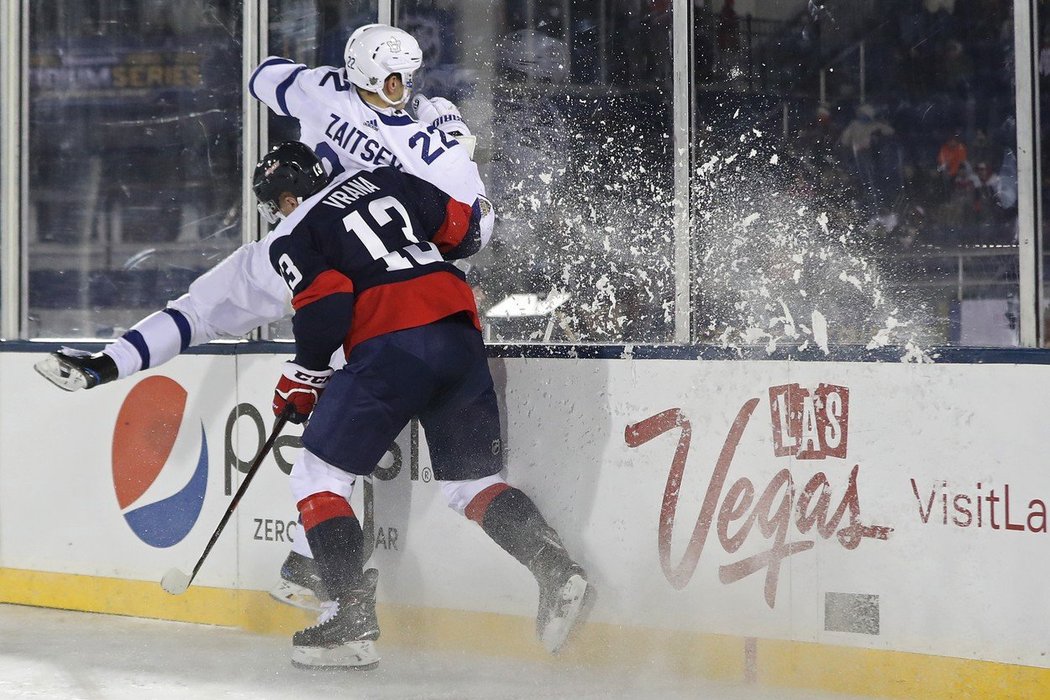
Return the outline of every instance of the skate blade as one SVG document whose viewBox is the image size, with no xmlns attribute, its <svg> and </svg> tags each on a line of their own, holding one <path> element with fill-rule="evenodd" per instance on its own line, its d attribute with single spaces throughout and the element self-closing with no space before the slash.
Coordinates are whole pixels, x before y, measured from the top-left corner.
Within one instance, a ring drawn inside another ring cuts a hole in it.
<svg viewBox="0 0 1050 700">
<path fill-rule="evenodd" d="M 82 371 L 73 365 L 64 361 L 58 354 L 51 354 L 34 364 L 34 369 L 43 377 L 64 391 L 71 392 L 87 388 L 88 380 Z"/>
<path fill-rule="evenodd" d="M 283 579 L 268 592 L 276 601 L 298 608 L 315 612 L 319 612 L 321 608 L 320 601 L 312 590 L 289 581 Z"/>
<path fill-rule="evenodd" d="M 572 575 L 562 589 L 561 598 L 565 601 L 563 615 L 550 621 L 544 629 L 540 637 L 542 643 L 549 653 L 554 654 L 559 653 L 572 634 L 581 627 L 593 606 L 595 595 L 594 587 L 579 575 Z"/>
<path fill-rule="evenodd" d="M 291 658 L 293 665 L 304 668 L 317 669 L 371 670 L 377 667 L 380 659 L 375 647 L 375 641 L 358 641 L 345 644 L 332 648 L 314 647 L 299 647 L 293 646 Z"/>
</svg>

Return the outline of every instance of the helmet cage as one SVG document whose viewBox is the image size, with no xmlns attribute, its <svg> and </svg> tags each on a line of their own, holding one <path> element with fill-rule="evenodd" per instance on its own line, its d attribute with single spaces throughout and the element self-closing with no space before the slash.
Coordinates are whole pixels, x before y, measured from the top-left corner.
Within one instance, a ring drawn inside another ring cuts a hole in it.
<svg viewBox="0 0 1050 700">
<path fill-rule="evenodd" d="M 259 212 L 264 219 L 268 223 L 272 225 L 277 223 L 283 216 L 278 207 L 277 201 L 269 201 L 263 202 L 261 201 L 257 203 L 257 208 Z"/>
</svg>

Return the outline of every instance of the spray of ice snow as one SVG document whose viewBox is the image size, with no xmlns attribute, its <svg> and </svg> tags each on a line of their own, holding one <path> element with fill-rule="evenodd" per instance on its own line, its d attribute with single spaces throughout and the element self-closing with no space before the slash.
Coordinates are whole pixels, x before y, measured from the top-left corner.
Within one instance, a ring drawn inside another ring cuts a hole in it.
<svg viewBox="0 0 1050 700">
<path fill-rule="evenodd" d="M 926 315 L 920 304 L 898 294 L 894 283 L 876 264 L 859 230 L 859 223 L 845 215 L 849 207 L 834 206 L 793 190 L 790 176 L 791 160 L 770 152 L 753 133 L 745 133 L 739 144 L 732 144 L 743 153 L 718 151 L 706 155 L 694 174 L 698 204 L 696 211 L 702 317 L 701 338 L 733 349 L 756 345 L 766 350 L 818 348 L 827 355 L 830 345 L 850 345 L 871 348 L 902 347 L 902 361 L 930 361 L 922 349 Z"/>
<path fill-rule="evenodd" d="M 667 342 L 674 336 L 675 202 L 670 134 L 607 121 L 606 113 L 583 98 L 572 98 L 569 105 L 529 96 L 509 101 L 496 115 L 491 181 L 499 218 L 487 274 L 480 287 L 492 304 L 512 293 L 567 293 L 569 301 L 559 308 L 553 339 L 577 342 Z M 693 223 L 691 268 L 698 276 L 690 305 L 694 308 L 693 338 L 730 347 L 756 346 L 767 350 L 815 348 L 827 354 L 831 346 L 853 345 L 870 348 L 903 347 L 906 359 L 924 359 L 924 310 L 903 294 L 874 261 L 854 208 L 794 187 L 796 160 L 769 145 L 775 140 L 762 129 L 743 125 L 739 110 L 730 121 L 738 126 L 736 133 L 707 131 L 710 141 L 696 143 L 698 165 L 692 175 Z M 540 327 L 531 333 L 538 341 L 544 330 Z"/>
<path fill-rule="evenodd" d="M 667 342 L 673 334 L 674 303 L 673 256 L 673 170 L 652 163 L 670 163 L 669 135 L 640 130 L 636 124 L 608 123 L 599 103 L 581 97 L 566 105 L 549 96 L 510 93 L 495 116 L 490 182 L 498 219 L 481 288 L 491 304 L 512 293 L 568 294 L 568 302 L 558 309 L 559 320 L 553 335 L 554 342 Z M 526 339 L 539 340 L 542 333 L 534 329 Z"/>
</svg>

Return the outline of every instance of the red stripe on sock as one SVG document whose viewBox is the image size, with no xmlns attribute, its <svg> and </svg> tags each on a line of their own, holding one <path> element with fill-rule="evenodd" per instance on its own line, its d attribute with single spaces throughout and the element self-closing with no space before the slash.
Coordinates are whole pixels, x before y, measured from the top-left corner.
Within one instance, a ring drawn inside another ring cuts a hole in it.
<svg viewBox="0 0 1050 700">
<path fill-rule="evenodd" d="M 475 496 L 470 502 L 465 509 L 465 514 L 467 518 L 481 525 L 485 514 L 493 499 L 511 487 L 506 483 L 497 483 L 484 489 Z"/>
<path fill-rule="evenodd" d="M 354 513 L 347 500 L 341 496 L 331 492 L 321 492 L 310 496 L 296 503 L 304 530 L 309 530 L 324 521 L 338 517 L 354 517 Z"/>
</svg>

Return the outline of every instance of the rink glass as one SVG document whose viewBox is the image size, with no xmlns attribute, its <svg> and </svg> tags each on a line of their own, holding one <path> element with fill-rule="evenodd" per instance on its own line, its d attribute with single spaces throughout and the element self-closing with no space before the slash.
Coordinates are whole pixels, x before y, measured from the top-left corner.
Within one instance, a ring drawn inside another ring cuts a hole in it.
<svg viewBox="0 0 1050 700">
<path fill-rule="evenodd" d="M 241 244 L 240 161 L 242 0 L 192 0 L 176 3 L 141 0 L 35 0 L 29 4 L 28 180 L 25 242 L 28 260 L 28 336 L 33 337 L 110 338 L 184 291 L 190 282 Z"/>
<path fill-rule="evenodd" d="M 660 343 L 683 339 L 675 325 L 675 290 L 687 287 L 689 341 L 780 349 L 825 343 L 1006 346 L 1018 344 L 1019 268 L 1012 4 L 995 2 L 736 2 L 734 17 L 719 0 L 693 3 L 685 43 L 676 43 L 676 2 L 629 0 L 449 0 L 393 2 L 394 22 L 418 37 L 426 60 L 415 90 L 456 100 L 478 140 L 476 157 L 499 215 L 493 246 L 470 262 L 468 278 L 476 290 L 488 340 L 498 342 Z M 25 240 L 28 298 L 24 337 L 109 338 L 174 296 L 243 241 L 240 199 L 242 0 L 194 0 L 190 2 L 43 0 L 25 4 L 29 22 Z M 270 51 L 313 65 L 341 63 L 342 44 L 355 26 L 378 19 L 378 2 L 271 0 L 263 17 Z M 269 118 L 270 142 L 296 135 L 296 123 Z M 687 142 L 675 143 L 675 107 L 688 104 Z M 685 46 L 689 76 L 675 83 L 673 48 Z M 687 238 L 688 273 L 676 272 L 675 239 Z M 687 197 L 675 201 L 675 167 L 687 168 Z M 290 337 L 285 323 L 263 335 Z"/>
<path fill-rule="evenodd" d="M 787 347 L 825 343 L 874 347 L 887 344 L 999 346 L 1019 345 L 1017 159 L 1011 2 L 843 2 L 805 3 L 736 3 L 736 13 L 724 12 L 723 2 L 702 3 L 693 16 L 695 101 L 693 138 L 694 271 L 694 341 Z"/>
</svg>

